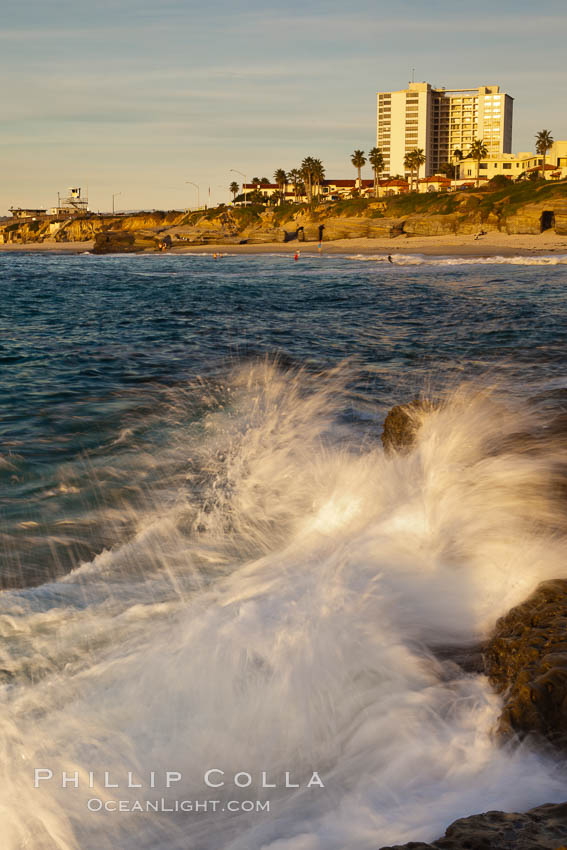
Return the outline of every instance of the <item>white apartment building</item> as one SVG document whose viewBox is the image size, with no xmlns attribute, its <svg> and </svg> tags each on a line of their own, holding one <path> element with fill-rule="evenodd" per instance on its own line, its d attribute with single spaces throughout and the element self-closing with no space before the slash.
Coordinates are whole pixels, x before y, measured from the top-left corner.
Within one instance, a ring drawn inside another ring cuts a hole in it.
<svg viewBox="0 0 567 850">
<path fill-rule="evenodd" d="M 444 163 L 451 162 L 455 150 L 460 150 L 465 157 L 474 139 L 483 139 L 491 156 L 511 152 L 512 141 L 513 97 L 501 92 L 498 85 L 482 86 L 472 89 L 434 89 L 428 82 L 409 83 L 409 89 L 377 93 L 377 145 L 383 152 L 385 163 L 384 174 L 407 174 L 404 164 L 405 154 L 419 147 L 424 150 L 426 161 L 420 170 L 420 177 L 434 175 Z"/>
</svg>

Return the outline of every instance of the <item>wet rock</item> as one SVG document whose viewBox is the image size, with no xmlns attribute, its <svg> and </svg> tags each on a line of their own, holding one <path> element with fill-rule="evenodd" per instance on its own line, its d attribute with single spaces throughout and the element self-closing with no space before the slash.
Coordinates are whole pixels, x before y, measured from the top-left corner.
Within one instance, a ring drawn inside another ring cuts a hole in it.
<svg viewBox="0 0 567 850">
<path fill-rule="evenodd" d="M 466 850 L 525 850 L 567 850 L 567 803 L 542 805 L 523 814 L 492 811 L 457 820 L 447 830 L 444 837 L 429 844 L 416 842 L 379 848 L 382 850 Z"/>
<path fill-rule="evenodd" d="M 443 662 L 452 662 L 460 671 L 473 674 L 483 674 L 485 671 L 483 654 L 485 649 L 483 644 L 476 644 L 468 646 L 451 645 L 431 647 L 431 650 L 437 659 Z"/>
<path fill-rule="evenodd" d="M 504 694 L 504 706 L 500 721 L 500 731 L 505 734 L 516 734 L 520 736 L 535 734 L 562 748 L 567 747 L 567 579 L 544 581 L 527 600 L 514 608 L 498 621 L 484 653 L 486 672 L 495 688 Z"/>
<path fill-rule="evenodd" d="M 422 423 L 424 413 L 434 409 L 430 402 L 414 400 L 409 403 L 393 407 L 388 413 L 385 420 L 381 437 L 384 450 L 389 454 L 396 452 L 406 452 L 414 445 L 418 431 Z"/>
</svg>

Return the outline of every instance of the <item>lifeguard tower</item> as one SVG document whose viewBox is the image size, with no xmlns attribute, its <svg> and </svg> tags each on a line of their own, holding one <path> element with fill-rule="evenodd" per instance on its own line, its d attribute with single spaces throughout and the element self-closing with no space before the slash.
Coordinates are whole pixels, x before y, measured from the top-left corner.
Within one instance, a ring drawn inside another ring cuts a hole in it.
<svg viewBox="0 0 567 850">
<path fill-rule="evenodd" d="M 67 190 L 67 195 L 63 197 L 58 192 L 58 203 L 57 207 L 50 210 L 51 215 L 83 216 L 89 212 L 88 207 L 88 197 L 81 195 L 81 187 L 72 187 Z"/>
</svg>

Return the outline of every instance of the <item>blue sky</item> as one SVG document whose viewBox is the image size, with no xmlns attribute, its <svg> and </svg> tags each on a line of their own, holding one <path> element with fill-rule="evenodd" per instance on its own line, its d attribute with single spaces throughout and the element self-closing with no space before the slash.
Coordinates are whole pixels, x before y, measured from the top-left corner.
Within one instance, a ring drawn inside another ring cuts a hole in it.
<svg viewBox="0 0 567 850">
<path fill-rule="evenodd" d="M 237 3 L 222 0 L 3 0 L 0 36 L 0 66 L 2 85 L 0 215 L 11 205 L 54 205 L 58 192 L 72 185 L 88 186 L 92 209 L 110 209 L 112 192 L 122 192 L 116 203 L 125 208 L 179 208 L 196 202 L 196 190 L 184 181 L 199 183 L 203 200 L 227 200 L 233 167 L 252 176 L 271 176 L 276 168 L 292 169 L 306 154 L 322 158 L 329 177 L 354 175 L 348 154 L 355 148 L 369 149 L 375 142 L 375 92 L 405 87 L 415 67 L 415 79 L 453 88 L 496 83 L 515 98 L 513 150 L 531 150 L 535 131 L 547 127 L 557 139 L 567 139 L 567 65 L 565 58 L 567 27 L 567 4 L 553 0 L 539 6 L 519 0 L 465 2 L 440 0 L 387 2 L 360 0 L 352 8 L 342 0 L 296 0 Z"/>
</svg>

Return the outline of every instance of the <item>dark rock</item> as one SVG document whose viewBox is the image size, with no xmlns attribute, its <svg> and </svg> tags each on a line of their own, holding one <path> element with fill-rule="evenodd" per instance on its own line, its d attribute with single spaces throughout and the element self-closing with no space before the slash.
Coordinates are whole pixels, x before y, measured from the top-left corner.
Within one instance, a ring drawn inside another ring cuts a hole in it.
<svg viewBox="0 0 567 850">
<path fill-rule="evenodd" d="M 416 842 L 379 848 L 382 850 L 567 850 L 567 803 L 542 805 L 523 814 L 492 811 L 457 820 L 447 830 L 444 837 L 429 844 Z"/>
<path fill-rule="evenodd" d="M 497 622 L 494 632 L 485 649 L 484 655 L 486 672 L 495 688 L 504 694 L 504 706 L 500 721 L 500 732 L 524 736 L 530 733 L 540 736 L 561 747 L 567 747 L 567 580 L 557 579 L 542 583 L 526 601 L 511 610 Z"/>
<path fill-rule="evenodd" d="M 125 231 L 103 231 L 96 234 L 93 249 L 93 253 L 98 254 L 112 253 L 129 252 L 133 250 L 135 238 L 133 233 Z"/>
<path fill-rule="evenodd" d="M 431 648 L 436 658 L 443 662 L 449 661 L 456 665 L 464 672 L 474 674 L 481 674 L 485 672 L 484 660 L 483 656 L 484 650 L 484 644 L 476 644 L 469 646 L 461 646 L 457 645 L 437 646 Z"/>
<path fill-rule="evenodd" d="M 406 404 L 394 406 L 388 413 L 384 423 L 381 439 L 386 453 L 401 452 L 409 451 L 415 442 L 418 431 L 422 423 L 423 414 L 433 409 L 433 405 L 428 402 L 414 400 Z"/>
</svg>

